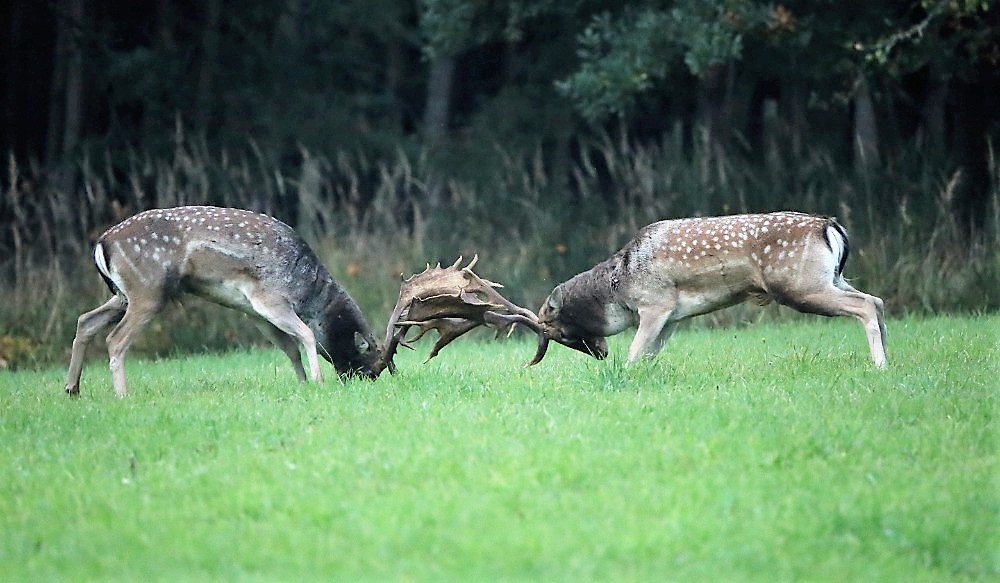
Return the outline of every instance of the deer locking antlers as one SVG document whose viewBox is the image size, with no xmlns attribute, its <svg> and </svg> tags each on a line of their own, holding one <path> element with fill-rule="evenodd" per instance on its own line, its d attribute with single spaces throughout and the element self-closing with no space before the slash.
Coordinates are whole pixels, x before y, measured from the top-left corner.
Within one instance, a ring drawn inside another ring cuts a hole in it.
<svg viewBox="0 0 1000 583">
<path fill-rule="evenodd" d="M 95 335 L 107 329 L 109 360 L 116 396 L 126 396 L 124 357 L 138 333 L 169 301 L 186 292 L 247 313 L 289 358 L 300 381 L 307 378 L 299 350 L 305 350 L 311 380 L 322 381 L 319 356 L 331 362 L 339 375 L 375 378 L 384 370 L 394 371 L 393 356 L 400 345 L 407 347 L 432 329 L 440 334 L 427 360 L 457 338 L 484 324 L 502 332 L 520 324 L 538 334 L 538 348 L 529 366 L 542 361 L 551 340 L 602 360 L 609 354 L 606 338 L 637 325 L 626 363 L 657 354 L 681 321 L 746 301 L 777 302 L 805 313 L 853 317 L 863 325 L 874 366 L 887 367 L 884 300 L 851 287 L 842 273 L 851 248 L 844 228 L 833 218 L 791 212 L 666 220 L 648 225 L 612 257 L 554 287 L 537 314 L 512 303 L 495 290 L 502 285 L 482 279 L 472 271 L 478 256 L 463 268 L 461 256 L 451 267 L 435 266 L 404 280 L 387 326 L 384 350 L 379 346 L 357 304 L 291 228 L 272 217 L 238 209 L 192 206 L 145 211 L 105 231 L 95 247 L 94 262 L 114 295 L 105 304 L 79 316 L 65 387 L 70 395 L 78 394 L 86 347 Z M 419 333 L 408 341 L 405 335 L 415 326 Z"/>
<path fill-rule="evenodd" d="M 496 289 L 504 286 L 481 278 L 471 270 L 479 259 L 476 254 L 466 267 L 460 267 L 462 256 L 451 267 L 443 268 L 439 264 L 432 268 L 428 265 L 424 271 L 403 281 L 397 303 L 388 321 L 385 340 L 385 359 L 390 362 L 400 345 L 412 349 L 411 343 L 422 338 L 429 330 L 438 330 L 439 337 L 427 359 L 431 359 L 453 340 L 482 325 L 495 327 L 499 334 L 504 330 L 512 330 L 514 324 L 521 323 L 537 331 L 539 321 L 534 313 L 507 300 Z M 420 330 L 414 338 L 406 339 L 406 335 L 413 326 Z"/>
</svg>

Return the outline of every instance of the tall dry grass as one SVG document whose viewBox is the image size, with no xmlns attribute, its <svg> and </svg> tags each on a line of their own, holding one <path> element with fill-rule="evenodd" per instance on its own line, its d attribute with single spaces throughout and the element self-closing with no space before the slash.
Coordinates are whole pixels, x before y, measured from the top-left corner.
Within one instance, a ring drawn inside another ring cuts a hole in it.
<svg viewBox="0 0 1000 583">
<path fill-rule="evenodd" d="M 271 214 L 295 226 L 360 303 L 374 328 L 380 330 L 397 296 L 399 276 L 423 269 L 425 262 L 451 262 L 459 255 L 480 254 L 479 273 L 507 285 L 506 294 L 517 303 L 535 307 L 556 283 L 612 254 L 640 227 L 660 218 L 786 209 L 837 215 L 852 234 L 853 254 L 847 270 L 859 287 L 883 296 L 892 312 L 978 311 L 1000 309 L 1000 198 L 996 163 L 986 231 L 971 242 L 948 210 L 953 175 L 920 159 L 916 148 L 866 175 L 846 170 L 824 151 L 815 148 L 797 159 L 774 143 L 759 162 L 751 163 L 734 156 L 683 153 L 678 137 L 669 135 L 658 143 L 637 145 L 625 135 L 606 135 L 576 148 L 571 166 L 555 170 L 541 151 L 518 156 L 495 147 L 491 165 L 461 174 L 449 171 L 426 150 L 380 159 L 344 152 L 330 158 L 302 150 L 292 164 L 250 142 L 241 153 L 217 151 L 178 128 L 171 155 L 158 158 L 137 149 L 123 154 L 93 153 L 78 161 L 81 184 L 73 193 L 50 188 L 40 168 L 8 157 L 0 199 L 0 366 L 49 364 L 65 359 L 79 313 L 102 302 L 107 292 L 91 264 L 91 245 L 105 228 L 142 209 L 188 204 L 210 204 L 247 208 Z M 186 301 L 153 323 L 136 350 L 148 353 L 216 349 L 259 341 L 255 330 L 234 313 L 197 301 Z M 709 322 L 728 324 L 780 314 L 748 308 L 720 313 Z"/>
</svg>

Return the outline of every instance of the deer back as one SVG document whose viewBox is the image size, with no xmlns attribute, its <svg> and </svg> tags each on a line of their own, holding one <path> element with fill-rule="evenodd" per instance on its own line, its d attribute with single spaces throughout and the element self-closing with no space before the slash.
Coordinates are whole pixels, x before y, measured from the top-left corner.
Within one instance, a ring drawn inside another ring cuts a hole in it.
<svg viewBox="0 0 1000 583">
<path fill-rule="evenodd" d="M 302 301 L 313 295 L 313 284 L 324 270 L 309 247 L 290 227 L 273 218 L 244 210 L 198 206 L 189 206 L 167 209 L 154 209 L 137 214 L 106 231 L 97 241 L 104 260 L 98 260 L 98 268 L 127 296 L 152 290 L 168 297 L 179 291 L 197 293 L 224 304 L 242 304 L 242 300 L 230 293 L 237 288 L 250 285 L 282 290 L 289 299 Z"/>
<path fill-rule="evenodd" d="M 615 278 L 619 283 L 619 296 L 626 302 L 639 303 L 667 290 L 688 302 L 679 306 L 680 315 L 688 310 L 692 316 L 754 298 L 763 303 L 787 282 L 826 273 L 825 281 L 831 281 L 840 274 L 847 257 L 847 240 L 842 228 L 831 218 L 791 212 L 771 213 L 660 221 L 644 228 L 616 255 Z"/>
</svg>

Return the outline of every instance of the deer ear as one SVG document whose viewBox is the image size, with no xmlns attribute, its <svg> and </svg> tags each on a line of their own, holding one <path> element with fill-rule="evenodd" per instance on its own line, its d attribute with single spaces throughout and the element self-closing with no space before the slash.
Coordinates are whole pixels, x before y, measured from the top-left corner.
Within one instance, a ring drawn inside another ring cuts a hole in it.
<svg viewBox="0 0 1000 583">
<path fill-rule="evenodd" d="M 563 304 L 563 290 L 561 285 L 556 286 L 548 297 L 547 301 L 547 305 L 550 312 L 554 313 L 559 311 Z"/>
<path fill-rule="evenodd" d="M 370 347 L 369 343 L 360 332 L 356 331 L 355 330 L 354 339 L 355 346 L 359 352 L 363 353 L 368 351 Z"/>
</svg>

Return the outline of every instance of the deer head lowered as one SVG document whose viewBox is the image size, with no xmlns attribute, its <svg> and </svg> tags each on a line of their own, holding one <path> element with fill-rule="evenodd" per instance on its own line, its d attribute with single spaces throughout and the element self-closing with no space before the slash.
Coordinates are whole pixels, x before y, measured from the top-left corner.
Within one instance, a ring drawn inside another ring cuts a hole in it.
<svg viewBox="0 0 1000 583">
<path fill-rule="evenodd" d="M 750 300 L 763 304 L 774 301 L 805 313 L 855 317 L 864 327 L 874 365 L 886 367 L 884 308 L 882 299 L 859 291 L 847 283 L 842 272 L 850 250 L 846 231 L 832 218 L 789 212 L 659 221 L 647 226 L 611 258 L 555 287 L 535 318 L 512 315 L 496 315 L 496 321 L 523 324 L 537 333 L 540 344 L 531 365 L 541 361 L 551 340 L 603 359 L 608 353 L 606 338 L 634 325 L 639 326 L 628 353 L 628 363 L 658 353 L 682 320 Z"/>
<path fill-rule="evenodd" d="M 170 302 L 186 292 L 246 313 L 265 334 L 289 357 L 300 381 L 306 379 L 299 352 L 300 344 L 305 351 L 312 381 L 323 381 L 316 350 L 343 376 L 377 377 L 386 367 L 393 371 L 392 359 L 386 359 L 357 304 L 333 278 L 304 241 L 289 226 L 269 216 L 245 210 L 200 205 L 144 211 L 107 230 L 96 243 L 94 257 L 98 270 L 114 295 L 105 304 L 79 317 L 66 384 L 67 393 L 78 394 L 85 349 L 95 334 L 114 326 L 107 339 L 115 395 L 126 396 L 124 356 L 143 327 Z"/>
<path fill-rule="evenodd" d="M 428 264 L 426 269 L 402 282 L 398 301 L 388 321 L 385 340 L 386 358 L 391 360 L 400 345 L 411 348 L 410 343 L 418 340 L 431 330 L 438 330 L 439 337 L 427 359 L 429 360 L 438 354 L 443 347 L 464 334 L 482 325 L 487 325 L 497 328 L 498 332 L 509 328 L 521 318 L 534 322 L 538 320 L 531 311 L 513 304 L 495 290 L 503 285 L 480 278 L 471 270 L 478 260 L 477 254 L 467 266 L 460 268 L 462 256 L 451 267 L 443 268 L 439 264 L 432 268 Z M 419 333 L 407 341 L 406 336 L 411 327 L 418 327 Z M 504 321 L 501 316 L 514 319 Z"/>
</svg>

